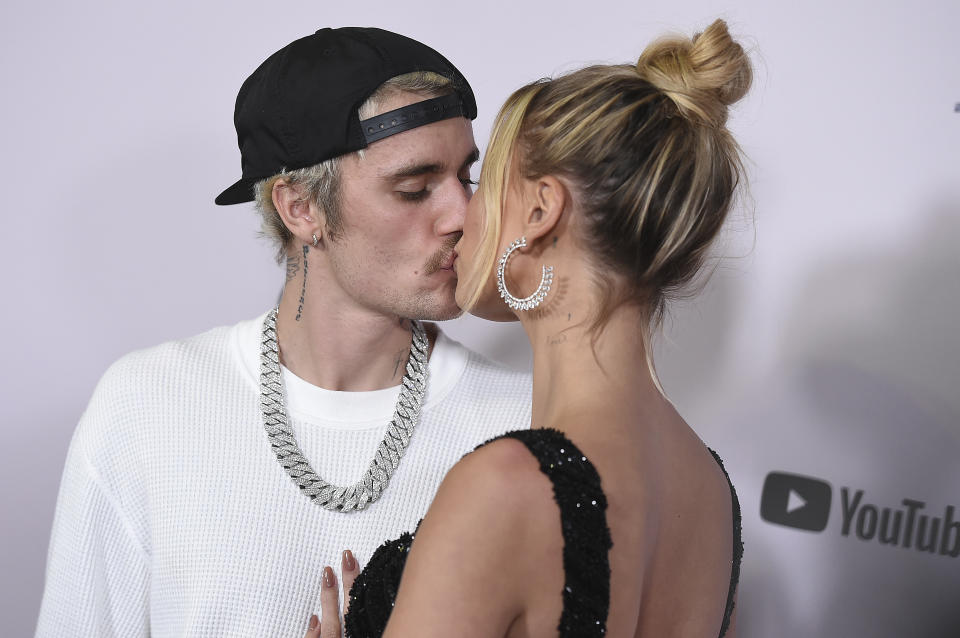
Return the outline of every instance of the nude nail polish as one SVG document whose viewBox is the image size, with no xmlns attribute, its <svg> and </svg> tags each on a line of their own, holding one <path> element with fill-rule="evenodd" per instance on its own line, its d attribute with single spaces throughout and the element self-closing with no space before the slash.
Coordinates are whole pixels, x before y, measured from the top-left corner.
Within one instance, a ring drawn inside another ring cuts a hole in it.
<svg viewBox="0 0 960 638">
<path fill-rule="evenodd" d="M 353 571 L 356 567 L 356 562 L 352 552 L 348 549 L 349 550 L 344 550 L 343 554 L 344 564 L 345 568 L 349 571 Z"/>
<path fill-rule="evenodd" d="M 332 569 L 329 566 L 324 568 L 323 573 L 323 583 L 324 587 L 331 588 L 335 586 L 335 579 L 334 574 Z"/>
</svg>

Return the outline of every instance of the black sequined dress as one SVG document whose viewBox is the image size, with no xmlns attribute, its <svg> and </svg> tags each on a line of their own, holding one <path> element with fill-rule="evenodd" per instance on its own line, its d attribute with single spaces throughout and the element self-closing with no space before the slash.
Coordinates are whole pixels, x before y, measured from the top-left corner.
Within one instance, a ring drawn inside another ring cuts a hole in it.
<svg viewBox="0 0 960 638">
<path fill-rule="evenodd" d="M 506 437 L 514 438 L 522 442 L 539 462 L 540 468 L 553 484 L 555 498 L 560 510 L 564 543 L 563 558 L 565 581 L 562 593 L 563 607 L 558 627 L 560 638 L 584 638 L 604 636 L 609 604 L 610 571 L 608 555 L 612 543 L 605 515 L 607 503 L 596 469 L 573 443 L 557 430 L 544 428 L 508 432 L 481 445 Z M 349 609 L 345 617 L 345 638 L 381 638 L 395 601 L 404 565 L 416 532 L 405 534 L 380 546 L 356 579 L 351 589 Z M 731 483 L 734 521 L 734 546 L 730 588 L 720 637 L 727 633 L 742 553 L 739 504 Z M 722 469 L 723 464 L 719 457 L 711 450 Z"/>
</svg>

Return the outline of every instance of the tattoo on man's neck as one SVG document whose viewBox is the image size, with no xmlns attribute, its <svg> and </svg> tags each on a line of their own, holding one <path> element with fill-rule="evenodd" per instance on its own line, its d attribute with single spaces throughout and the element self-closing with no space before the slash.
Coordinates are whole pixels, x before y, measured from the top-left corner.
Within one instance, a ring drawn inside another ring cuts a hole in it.
<svg viewBox="0 0 960 638">
<path fill-rule="evenodd" d="M 552 243 L 554 247 L 556 247 L 558 240 L 558 236 L 555 236 Z"/>
<path fill-rule="evenodd" d="M 302 315 L 306 289 L 306 283 L 308 267 L 308 262 L 307 257 L 309 250 L 309 246 L 305 245 L 303 247 L 303 278 L 301 294 L 299 300 L 298 310 L 295 319 L 296 321 L 300 321 Z M 288 278 L 289 276 L 289 268 L 288 270 Z"/>
<path fill-rule="evenodd" d="M 409 360 L 410 354 L 409 350 L 405 351 L 407 352 L 403 352 L 398 355 L 395 361 L 395 366 L 392 378 L 396 377 L 398 369 L 403 361 Z"/>
<path fill-rule="evenodd" d="M 286 282 L 288 283 L 294 279 L 299 271 L 301 262 L 301 257 L 298 255 L 288 255 L 286 262 Z"/>
</svg>

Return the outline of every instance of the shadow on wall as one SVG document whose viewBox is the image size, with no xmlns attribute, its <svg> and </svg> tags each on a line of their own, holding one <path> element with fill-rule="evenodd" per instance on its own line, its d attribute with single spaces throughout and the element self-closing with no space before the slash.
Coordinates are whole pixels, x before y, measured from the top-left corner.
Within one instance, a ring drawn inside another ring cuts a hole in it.
<svg viewBox="0 0 960 638">
<path fill-rule="evenodd" d="M 839 361 L 879 377 L 913 397 L 959 439 L 960 395 L 957 391 L 960 378 L 960 218 L 960 202 L 954 201 L 936 208 L 929 214 L 915 217 L 927 223 L 915 237 L 905 237 L 903 249 L 892 254 L 866 256 L 848 263 L 834 264 L 816 273 L 800 296 L 794 317 L 803 319 L 787 327 L 784 354 L 788 360 L 802 366 L 809 361 Z"/>
<path fill-rule="evenodd" d="M 768 472 L 782 470 L 811 475 L 832 483 L 833 496 L 827 528 L 820 534 L 773 525 L 758 519 L 760 486 L 749 485 L 743 505 L 749 524 L 746 570 L 766 568 L 755 560 L 772 555 L 781 557 L 783 572 L 763 575 L 781 582 L 760 583 L 751 575 L 752 603 L 766 608 L 745 611 L 740 634 L 760 637 L 780 619 L 794 619 L 778 633 L 785 636 L 909 636 L 932 638 L 960 635 L 960 610 L 955 603 L 960 580 L 960 536 L 960 262 L 960 203 L 953 201 L 915 218 L 925 224 L 889 253 L 851 255 L 848 260 L 822 265 L 799 292 L 780 346 L 780 372 L 766 385 L 751 389 L 749 414 L 730 425 L 745 437 L 739 457 L 751 471 L 750 483 L 761 482 Z M 917 550 L 919 538 L 924 531 L 932 551 Z M 777 598 L 765 600 L 771 585 Z"/>
</svg>

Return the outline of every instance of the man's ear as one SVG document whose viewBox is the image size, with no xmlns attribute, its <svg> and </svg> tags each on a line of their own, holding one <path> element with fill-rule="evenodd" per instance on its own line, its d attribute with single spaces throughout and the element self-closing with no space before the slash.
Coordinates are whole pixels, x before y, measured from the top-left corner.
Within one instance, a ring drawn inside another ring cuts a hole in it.
<svg viewBox="0 0 960 638">
<path fill-rule="evenodd" d="M 320 240 L 323 236 L 322 214 L 320 215 L 315 202 L 305 196 L 299 186 L 289 183 L 285 178 L 281 177 L 274 182 L 271 193 L 273 203 L 284 224 L 297 239 L 303 243 L 310 245 L 315 245 L 314 237 Z"/>
<path fill-rule="evenodd" d="M 570 199 L 570 194 L 564 183 L 552 175 L 547 175 L 527 181 L 525 185 L 525 216 L 523 226 L 524 235 L 527 239 L 529 245 L 536 245 L 538 239 L 546 238 L 553 232 L 557 230 L 565 209 Z"/>
</svg>

